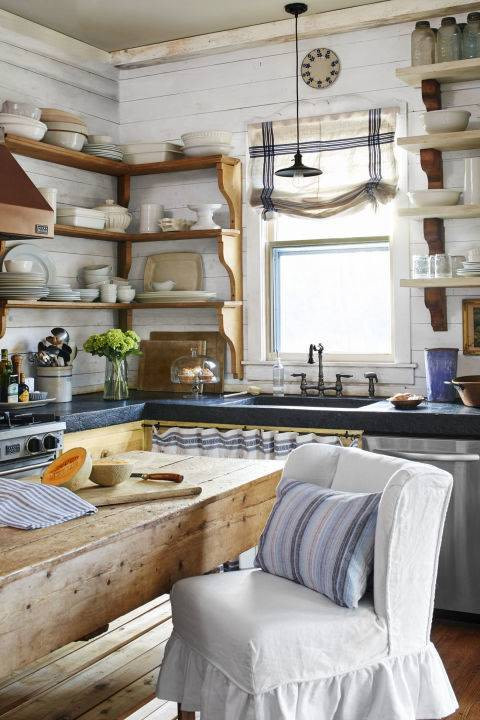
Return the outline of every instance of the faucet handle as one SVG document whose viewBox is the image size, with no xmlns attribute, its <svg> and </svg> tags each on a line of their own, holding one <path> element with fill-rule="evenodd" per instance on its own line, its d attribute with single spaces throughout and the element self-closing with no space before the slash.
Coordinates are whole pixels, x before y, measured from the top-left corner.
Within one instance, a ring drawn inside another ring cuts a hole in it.
<svg viewBox="0 0 480 720">
<path fill-rule="evenodd" d="M 301 395 L 306 397 L 307 393 L 306 386 L 307 386 L 306 377 L 306 373 L 301 372 L 303 373 L 294 373 L 290 375 L 293 377 L 299 377 L 301 378 L 300 385 Z"/>
<path fill-rule="evenodd" d="M 337 381 L 340 381 L 345 378 L 351 378 L 354 376 L 351 374 L 342 374 L 338 373 L 340 374 L 336 374 L 336 377 Z"/>
<path fill-rule="evenodd" d="M 365 379 L 374 380 L 372 381 L 378 382 L 378 377 L 376 373 L 374 372 L 369 372 L 364 374 Z"/>
<path fill-rule="evenodd" d="M 293 373 L 292 372 L 291 377 L 301 377 L 303 381 L 304 380 L 306 379 L 306 373 Z"/>
</svg>

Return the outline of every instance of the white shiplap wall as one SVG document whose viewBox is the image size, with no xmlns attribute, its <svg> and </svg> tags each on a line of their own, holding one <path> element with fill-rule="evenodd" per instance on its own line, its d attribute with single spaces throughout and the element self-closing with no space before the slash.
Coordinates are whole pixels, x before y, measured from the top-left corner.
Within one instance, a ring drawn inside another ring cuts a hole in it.
<svg viewBox="0 0 480 720">
<path fill-rule="evenodd" d="M 254 48 L 221 55 L 200 57 L 186 61 L 120 71 L 120 133 L 123 141 L 158 139 L 177 140 L 183 132 L 205 129 L 228 129 L 234 132 L 234 155 L 245 159 L 246 127 L 250 122 L 294 116 L 295 107 L 291 101 L 294 89 L 294 45 L 289 43 Z M 408 112 L 409 133 L 423 132 L 418 114 L 424 110 L 419 90 L 407 86 L 395 78 L 395 68 L 409 64 L 411 23 L 303 41 L 300 45 L 300 56 L 313 47 L 326 46 L 335 50 L 341 59 L 342 74 L 334 86 L 324 91 L 313 90 L 301 83 L 301 114 L 326 113 L 395 105 Z M 133 207 L 137 207 L 143 201 L 158 201 L 178 216 L 190 215 L 186 207 L 193 200 L 209 202 L 221 201 L 213 175 L 208 171 L 187 176 L 164 176 L 136 179 L 132 196 Z M 470 292 L 448 291 L 448 332 L 433 334 L 421 292 L 412 290 L 410 303 L 412 361 L 417 362 L 416 383 L 419 389 L 424 388 L 423 348 L 430 346 L 462 346 L 461 301 Z M 453 254 L 462 254 L 479 241 L 480 220 L 446 222 L 447 250 Z M 469 109 L 472 113 L 471 127 L 479 127 L 478 93 L 480 82 L 444 86 L 443 105 Z M 145 313 L 145 318 L 137 318 L 137 330 L 145 337 L 153 323 L 180 322 L 185 327 L 209 321 L 205 314 L 186 317 L 185 312 L 167 320 L 167 314 Z M 214 246 L 207 243 L 201 247 L 207 258 L 207 286 L 217 289 L 225 298 L 226 283 L 225 274 L 215 259 Z M 463 186 L 463 153 L 444 155 L 446 187 Z M 401 240 L 414 253 L 426 251 L 420 223 L 402 223 Z M 411 156 L 407 164 L 409 189 L 426 188 L 426 179 L 415 156 Z M 405 384 L 412 375 L 403 368 L 397 374 L 390 368 L 386 382 L 389 386 Z M 143 260 L 138 256 L 150 253 L 150 246 L 141 245 L 136 249 L 135 278 L 141 278 Z M 460 355 L 460 370 L 477 372 L 478 360 Z M 186 240 L 181 249 L 199 249 Z M 249 360 L 255 359 L 255 349 L 250 347 Z M 318 333 L 312 326 L 312 337 Z M 164 244 L 158 251 L 167 250 Z"/>
<path fill-rule="evenodd" d="M 118 137 L 118 85 L 115 70 L 100 62 L 91 48 L 71 39 L 2 12 L 0 19 L 0 103 L 7 98 L 29 101 L 44 107 L 55 107 L 82 114 L 92 132 L 104 132 Z M 11 351 L 22 352 L 35 349 L 39 339 L 43 338 L 56 324 L 70 329 L 72 339 L 80 348 L 88 335 L 112 327 L 114 314 L 110 312 L 25 310 L 17 309 L 9 312 L 7 333 L 0 344 Z M 18 156 L 19 162 L 37 186 L 58 187 L 58 203 L 92 206 L 109 197 L 115 197 L 115 184 L 112 178 Z M 53 240 L 35 240 L 27 241 L 47 249 L 56 266 L 59 280 L 71 281 L 75 286 L 78 271 L 83 265 L 106 262 L 114 263 L 114 243 L 85 239 L 57 237 Z M 103 383 L 104 361 L 81 351 L 74 365 L 74 385 L 77 391 L 99 386 Z M 8 243 L 15 246 L 17 240 Z"/>
</svg>

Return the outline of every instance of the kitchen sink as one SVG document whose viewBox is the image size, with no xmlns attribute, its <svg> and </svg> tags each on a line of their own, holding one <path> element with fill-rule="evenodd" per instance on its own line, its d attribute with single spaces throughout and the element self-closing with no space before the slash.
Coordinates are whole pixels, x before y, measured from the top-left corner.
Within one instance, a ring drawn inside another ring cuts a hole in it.
<svg viewBox="0 0 480 720">
<path fill-rule="evenodd" d="M 287 395 L 283 397 L 270 395 L 260 395 L 256 396 L 248 396 L 225 398 L 224 403 L 245 406 L 257 406 L 270 407 L 274 406 L 289 407 L 301 407 L 310 408 L 310 407 L 355 409 L 370 405 L 381 400 L 383 398 L 353 397 L 354 396 L 336 397 L 320 397 L 310 396 L 304 397 L 297 395 Z"/>
</svg>

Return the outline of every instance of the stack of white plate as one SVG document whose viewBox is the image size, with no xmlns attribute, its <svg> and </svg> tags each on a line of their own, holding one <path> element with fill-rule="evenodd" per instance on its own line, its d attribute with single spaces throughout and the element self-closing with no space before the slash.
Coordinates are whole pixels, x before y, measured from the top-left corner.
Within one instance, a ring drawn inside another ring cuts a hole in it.
<svg viewBox="0 0 480 720">
<path fill-rule="evenodd" d="M 232 148 L 232 133 L 227 131 L 200 131 L 183 134 L 181 138 L 184 144 L 184 154 L 188 156 L 230 155 Z"/>
<path fill-rule="evenodd" d="M 132 164 L 140 164 L 158 162 L 163 162 L 178 159 L 183 156 L 183 149 L 181 145 L 169 142 L 150 142 L 148 143 L 132 143 L 120 146 L 124 154 L 123 160 L 127 163 Z"/>
<path fill-rule="evenodd" d="M 198 291 L 190 290 L 178 291 L 172 290 L 168 291 L 164 290 L 164 291 L 141 292 L 136 294 L 136 300 L 141 303 L 183 302 L 208 301 L 216 298 L 216 293 L 205 291 Z"/>
<path fill-rule="evenodd" d="M 90 155 L 107 158 L 116 161 L 122 161 L 123 157 L 123 153 L 121 148 L 113 142 L 112 136 L 102 135 L 89 135 L 86 143 L 82 151 Z"/>
<path fill-rule="evenodd" d="M 473 277 L 480 276 L 480 261 L 465 261 L 462 263 L 463 267 L 457 270 L 457 275 L 465 277 Z"/>
<path fill-rule="evenodd" d="M 28 301 L 37 300 L 48 295 L 48 290 L 45 285 L 45 279 L 43 275 L 38 273 L 14 273 L 0 272 L 0 298 L 14 300 L 23 300 Z"/>
<path fill-rule="evenodd" d="M 80 291 L 76 289 L 71 288 L 70 284 L 65 283 L 63 284 L 48 285 L 48 301 L 61 302 L 67 302 L 80 301 L 81 299 Z"/>
</svg>

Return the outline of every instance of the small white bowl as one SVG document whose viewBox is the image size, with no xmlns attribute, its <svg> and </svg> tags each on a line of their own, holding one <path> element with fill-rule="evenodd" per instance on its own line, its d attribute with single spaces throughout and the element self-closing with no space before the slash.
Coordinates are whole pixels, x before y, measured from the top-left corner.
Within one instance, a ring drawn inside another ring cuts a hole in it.
<svg viewBox="0 0 480 720">
<path fill-rule="evenodd" d="M 33 261 L 27 260 L 5 260 L 4 263 L 7 272 L 16 273 L 30 273 L 33 265 Z"/>
<path fill-rule="evenodd" d="M 67 149 L 79 151 L 82 149 L 86 141 L 86 137 L 83 133 L 55 130 L 47 130 L 44 138 L 44 142 Z"/>
<path fill-rule="evenodd" d="M 447 189 L 431 189 L 429 190 L 408 192 L 408 195 L 413 206 L 420 207 L 452 206 L 457 204 L 460 196 L 460 191 Z"/>
<path fill-rule="evenodd" d="M 463 131 L 467 128 L 471 113 L 463 110 L 445 109 L 426 112 L 422 113 L 421 116 L 426 133 L 454 132 Z"/>
<path fill-rule="evenodd" d="M 151 284 L 154 290 L 158 291 L 165 290 L 163 291 L 168 291 L 173 290 L 175 286 L 175 282 L 170 280 L 166 280 L 168 281 L 158 282 L 152 282 Z"/>
<path fill-rule="evenodd" d="M 83 272 L 99 276 L 106 275 L 112 271 L 112 267 L 108 265 L 93 265 L 91 266 L 84 266 L 82 269 Z"/>
<path fill-rule="evenodd" d="M 136 292 L 134 288 L 127 291 L 127 289 L 123 287 L 117 289 L 117 302 L 132 302 L 135 297 Z"/>
</svg>

